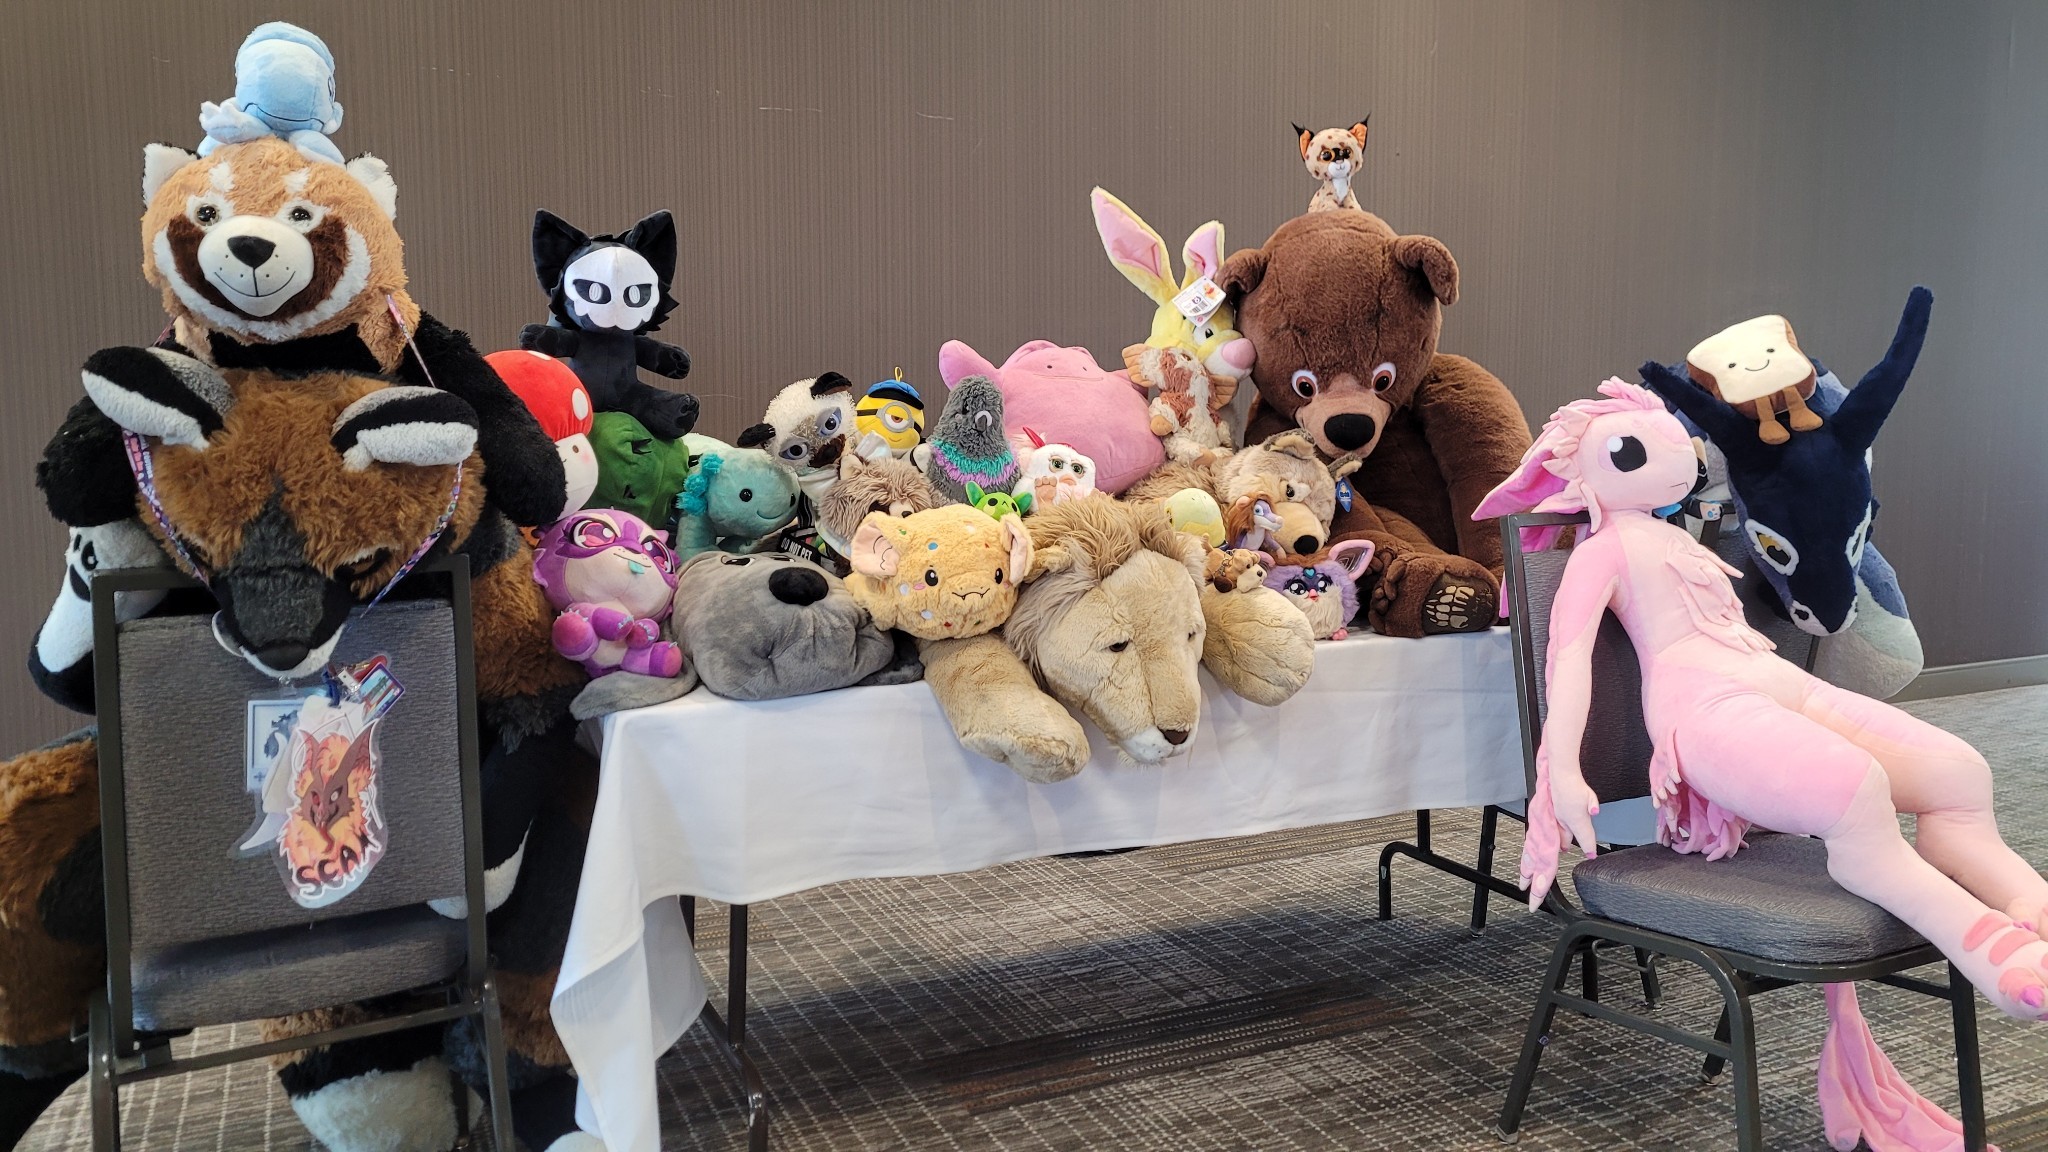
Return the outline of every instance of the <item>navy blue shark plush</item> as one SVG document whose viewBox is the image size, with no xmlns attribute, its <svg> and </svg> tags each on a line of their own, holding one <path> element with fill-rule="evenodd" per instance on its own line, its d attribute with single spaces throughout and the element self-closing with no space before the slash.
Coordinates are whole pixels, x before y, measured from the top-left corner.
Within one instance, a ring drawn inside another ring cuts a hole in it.
<svg viewBox="0 0 2048 1152">
<path fill-rule="evenodd" d="M 1919 673 L 1923 655 L 1893 569 L 1869 542 L 1877 509 L 1870 477 L 1870 448 L 1908 380 L 1923 344 L 1933 301 L 1926 287 L 1913 288 L 1886 356 L 1850 390 L 1816 361 L 1812 394 L 1806 402 L 1820 426 L 1791 434 L 1776 444 L 1758 436 L 1758 420 L 1717 397 L 1688 375 L 1686 365 L 1644 364 L 1642 378 L 1709 447 L 1709 485 L 1701 497 L 1711 501 L 1723 485 L 1758 572 L 1773 591 L 1778 609 L 1802 630 L 1818 636 L 1850 635 L 1854 640 L 1823 646 L 1822 660 L 1851 658 L 1858 668 L 1842 670 L 1852 689 L 1880 697 L 1891 694 Z"/>
</svg>

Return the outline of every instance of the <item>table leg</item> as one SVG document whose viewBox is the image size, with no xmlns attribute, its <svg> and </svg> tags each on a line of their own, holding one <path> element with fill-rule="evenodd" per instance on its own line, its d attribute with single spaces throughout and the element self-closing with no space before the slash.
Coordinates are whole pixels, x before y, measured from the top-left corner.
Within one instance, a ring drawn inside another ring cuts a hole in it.
<svg viewBox="0 0 2048 1152">
<path fill-rule="evenodd" d="M 748 906 L 734 903 L 730 910 L 730 933 L 728 953 L 727 1015 L 723 1016 L 707 1001 L 702 1013 L 717 1044 L 740 1077 L 748 1110 L 748 1145 L 750 1152 L 767 1152 L 769 1123 L 765 1085 L 744 1044 L 748 935 Z M 681 898 L 686 923 L 694 941 L 694 899 L 687 896 Z"/>
</svg>

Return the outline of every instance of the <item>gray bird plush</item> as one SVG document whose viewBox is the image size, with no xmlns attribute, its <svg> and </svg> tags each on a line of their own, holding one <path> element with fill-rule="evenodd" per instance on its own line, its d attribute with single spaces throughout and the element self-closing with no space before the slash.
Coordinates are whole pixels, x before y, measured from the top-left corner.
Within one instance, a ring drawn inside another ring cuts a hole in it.
<svg viewBox="0 0 2048 1152">
<path fill-rule="evenodd" d="M 1021 471 L 1004 432 L 1002 394 L 989 378 L 977 375 L 964 377 L 954 386 L 938 421 L 917 450 L 928 478 L 943 499 L 952 503 L 977 503 L 968 496 L 967 485 L 971 482 L 987 493 L 1010 493 Z"/>
<path fill-rule="evenodd" d="M 735 555 L 708 551 L 690 560 L 679 575 L 673 610 L 677 636 L 703 684 L 715 694 L 741 700 L 767 700 L 830 690 L 860 683 L 893 683 L 919 679 L 923 671 L 912 650 L 878 627 L 836 578 L 815 565 L 788 554 Z"/>
</svg>

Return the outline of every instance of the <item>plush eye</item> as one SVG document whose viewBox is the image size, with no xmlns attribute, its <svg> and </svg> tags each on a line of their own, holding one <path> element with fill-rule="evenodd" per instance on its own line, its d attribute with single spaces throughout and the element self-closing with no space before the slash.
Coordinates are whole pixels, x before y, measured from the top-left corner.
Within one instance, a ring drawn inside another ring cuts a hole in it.
<svg viewBox="0 0 2048 1152">
<path fill-rule="evenodd" d="M 782 449 L 779 454 L 782 458 L 790 460 L 800 460 L 806 457 L 809 451 L 809 446 L 801 442 L 793 442 Z"/>
<path fill-rule="evenodd" d="M 1300 397 L 1304 399 L 1313 399 L 1318 389 L 1318 381 L 1315 373 L 1306 369 L 1301 369 L 1293 373 L 1290 383 L 1292 390 Z"/>
<path fill-rule="evenodd" d="M 1775 353 L 1775 348 L 1767 348 L 1766 350 L 1767 354 L 1771 354 Z"/>
<path fill-rule="evenodd" d="M 934 569 L 928 568 L 924 574 L 924 581 L 927 587 L 938 587 L 940 580 L 939 574 Z"/>
<path fill-rule="evenodd" d="M 1734 369 L 1738 366 L 1736 362 L 1729 362 L 1727 366 L 1730 369 Z"/>
<path fill-rule="evenodd" d="M 202 204 L 195 209 L 193 213 L 194 220 L 203 227 L 209 227 L 218 222 L 221 217 L 220 209 L 210 204 Z"/>
<path fill-rule="evenodd" d="M 652 438 L 634 438 L 629 441 L 629 447 L 631 452 L 636 455 L 643 455 L 651 452 Z"/>
<path fill-rule="evenodd" d="M 1053 471 L 1063 471 L 1067 469 L 1067 462 L 1065 458 L 1061 456 L 1055 455 L 1048 459 L 1049 468 Z"/>
<path fill-rule="evenodd" d="M 742 502 L 751 502 L 754 494 L 752 488 L 742 488 L 737 495 Z"/>
<path fill-rule="evenodd" d="M 622 293 L 623 302 L 631 308 L 638 309 L 646 307 L 652 297 L 653 287 L 651 283 L 629 285 Z"/>
<path fill-rule="evenodd" d="M 1205 324 L 1195 330 L 1195 335 L 1199 341 L 1205 342 L 1214 338 L 1216 334 L 1216 330 L 1212 324 Z"/>
<path fill-rule="evenodd" d="M 876 500 L 869 503 L 867 511 L 872 512 L 889 513 L 890 509 L 888 502 L 881 500 Z"/>
<path fill-rule="evenodd" d="M 1643 467 L 1647 461 L 1646 448 L 1637 437 L 1616 435 L 1608 437 L 1605 446 L 1610 460 L 1618 471 L 1631 472 Z"/>
<path fill-rule="evenodd" d="M 1077 461 L 1071 464 L 1070 469 L 1071 474 L 1078 478 L 1087 474 L 1088 466 L 1084 463 Z"/>
<path fill-rule="evenodd" d="M 895 432 L 900 432 L 910 427 L 911 421 L 907 411 L 900 408 L 890 407 L 882 410 L 880 418 L 885 427 Z"/>
<path fill-rule="evenodd" d="M 992 428 L 994 421 L 992 413 L 987 410 L 977 410 L 974 415 L 973 419 L 976 426 L 984 430 Z"/>
<path fill-rule="evenodd" d="M 722 555 L 720 561 L 721 564 L 736 566 L 744 566 L 751 562 L 751 557 L 742 556 Z"/>
<path fill-rule="evenodd" d="M 617 540 L 618 533 L 614 526 L 607 521 L 593 517 L 582 519 L 572 526 L 570 535 L 578 545 L 587 548 L 601 548 L 609 546 Z"/>
<path fill-rule="evenodd" d="M 1751 517 L 1743 522 L 1743 528 L 1756 555 L 1768 566 L 1782 575 L 1790 575 L 1797 569 L 1799 562 L 1799 551 L 1783 533 Z"/>
<path fill-rule="evenodd" d="M 994 571 L 994 581 L 997 585 L 1001 585 L 1004 581 L 1004 570 L 999 568 Z"/>
<path fill-rule="evenodd" d="M 587 302 L 596 305 L 604 305 L 611 301 L 611 287 L 603 282 L 583 279 L 573 281 L 572 286 L 580 297 Z"/>
<path fill-rule="evenodd" d="M 1393 386 L 1397 377 L 1397 371 L 1391 363 L 1382 363 L 1374 369 L 1371 385 L 1375 393 L 1383 393 Z"/>
<path fill-rule="evenodd" d="M 1292 501 L 1296 499 L 1297 495 L 1297 488 L 1291 483 L 1287 483 L 1283 485 L 1283 493 L 1286 500 Z"/>
<path fill-rule="evenodd" d="M 641 543 L 642 550 L 664 570 L 670 570 L 673 566 L 673 555 L 667 547 L 658 539 L 651 535 L 644 538 Z"/>
<path fill-rule="evenodd" d="M 1113 653 L 1121 653 L 1128 649 L 1131 641 L 1123 640 L 1108 645 L 1107 650 Z"/>
<path fill-rule="evenodd" d="M 1188 642 L 1194 642 L 1197 638 L 1198 630 L 1190 630 L 1187 636 Z"/>
<path fill-rule="evenodd" d="M 829 436 L 837 432 L 841 423 L 841 415 L 837 410 L 828 412 L 821 417 L 818 424 L 819 432 L 824 435 Z"/>
<path fill-rule="evenodd" d="M 293 223 L 310 223 L 313 218 L 312 212 L 304 206 L 295 206 L 287 212 L 287 220 Z"/>
<path fill-rule="evenodd" d="M 1298 596 L 1305 595 L 1308 590 L 1306 582 L 1301 577 L 1293 577 L 1288 579 L 1285 586 L 1287 593 Z"/>
</svg>

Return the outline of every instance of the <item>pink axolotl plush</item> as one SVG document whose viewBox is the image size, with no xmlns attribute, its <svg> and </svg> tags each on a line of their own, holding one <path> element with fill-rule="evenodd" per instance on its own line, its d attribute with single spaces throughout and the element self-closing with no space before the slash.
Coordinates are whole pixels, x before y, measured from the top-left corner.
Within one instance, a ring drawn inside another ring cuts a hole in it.
<svg viewBox="0 0 2048 1152">
<path fill-rule="evenodd" d="M 1991 774 L 1982 756 L 1961 740 L 1886 704 L 1832 686 L 1773 653 L 1771 642 L 1748 626 L 1723 561 L 1659 515 L 1690 493 L 1698 461 L 1683 427 L 1649 390 L 1611 378 L 1599 387 L 1604 399 L 1574 401 L 1554 414 L 1515 473 L 1478 504 L 1477 519 L 1528 511 L 1586 511 L 1591 527 L 1571 553 L 1551 609 L 1545 720 L 1520 872 L 1535 906 L 1556 877 L 1558 855 L 1567 837 L 1593 856 L 1598 800 L 1583 778 L 1578 761 L 1591 700 L 1593 641 L 1604 613 L 1612 609 L 1632 640 L 1642 668 L 1643 715 L 1654 747 L 1649 779 L 1664 844 L 1714 860 L 1736 853 L 1750 824 L 1824 841 L 1830 874 L 1847 890 L 1886 909 L 1931 941 L 2001 1011 L 2031 1021 L 2048 1016 L 2048 881 L 2001 840 L 1993 817 Z M 1960 1126 L 1909 1089 L 1868 1036 L 1848 988 L 1830 988 L 1831 1030 L 1821 1069 L 1821 1097 L 1832 1143 L 1850 1148 L 1859 1129 L 1876 1149 L 1960 1148 Z M 1881 387 L 1853 390 L 1835 419 L 1861 419 L 1897 398 Z M 1925 316 L 1902 329 L 1887 359 L 1917 355 Z M 1901 836 L 1898 811 L 1918 814 L 1916 842 Z"/>
<path fill-rule="evenodd" d="M 1028 444 L 1023 430 L 1029 426 L 1048 442 L 1064 443 L 1096 462 L 1096 488 L 1115 495 L 1156 469 L 1165 457 L 1161 442 L 1152 432 L 1147 397 L 1125 373 L 1104 371 L 1085 348 L 1062 348 L 1049 341 L 1035 340 L 1020 346 L 999 369 L 963 342 L 948 341 L 940 351 L 940 374 L 949 388 L 968 375 L 982 375 L 994 381 L 1002 394 L 1005 430 L 1014 443 Z"/>
<path fill-rule="evenodd" d="M 591 509 L 575 513 L 542 531 L 534 564 L 534 578 L 559 613 L 552 630 L 553 645 L 562 656 L 579 661 L 593 678 L 619 670 L 670 679 L 682 671 L 682 652 L 676 643 L 661 640 L 660 623 L 669 615 L 678 578 L 676 561 L 663 532 L 652 528 L 628 512 L 612 509 Z"/>
</svg>

